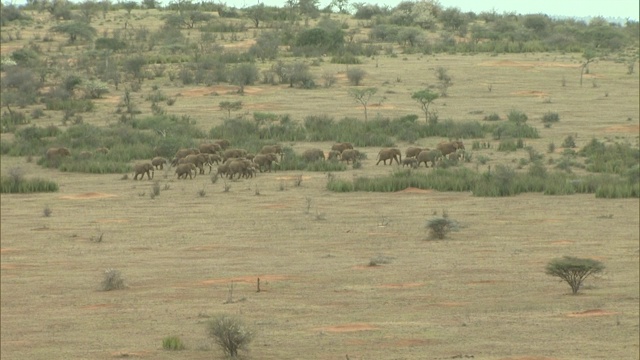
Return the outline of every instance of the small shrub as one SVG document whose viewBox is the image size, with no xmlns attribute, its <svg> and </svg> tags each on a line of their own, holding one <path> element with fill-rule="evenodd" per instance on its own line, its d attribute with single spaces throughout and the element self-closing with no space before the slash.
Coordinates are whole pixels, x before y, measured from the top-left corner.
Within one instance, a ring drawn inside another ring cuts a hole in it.
<svg viewBox="0 0 640 360">
<path fill-rule="evenodd" d="M 554 153 L 555 151 L 556 146 L 555 145 L 552 141 L 551 144 L 550 142 L 547 149 L 549 153 Z"/>
<path fill-rule="evenodd" d="M 546 123 L 551 123 L 558 122 L 560 119 L 559 114 L 555 112 L 550 112 L 545 113 L 542 118 L 543 123 L 548 124 Z"/>
<path fill-rule="evenodd" d="M 351 67 L 347 72 L 347 77 L 349 81 L 352 85 L 356 86 L 360 85 L 366 74 L 366 73 L 362 68 L 356 67 Z"/>
<path fill-rule="evenodd" d="M 573 136 L 569 135 L 563 140 L 562 147 L 565 148 L 575 148 L 576 146 L 575 140 Z"/>
<path fill-rule="evenodd" d="M 372 267 L 390 263 L 392 259 L 393 258 L 385 256 L 379 255 L 378 256 L 371 258 L 369 262 L 368 266 Z"/>
<path fill-rule="evenodd" d="M 104 291 L 108 291 L 121 289 L 125 288 L 124 280 L 121 275 L 120 271 L 116 269 L 107 269 L 104 273 L 104 278 L 101 284 L 101 289 Z"/>
<path fill-rule="evenodd" d="M 482 119 L 485 121 L 497 121 L 501 120 L 500 116 L 496 113 L 491 113 L 493 114 L 487 115 Z"/>
<path fill-rule="evenodd" d="M 498 150 L 499 151 L 507 151 L 509 152 L 516 151 L 518 147 L 516 142 L 512 139 L 505 139 L 507 140 L 503 140 L 499 143 Z"/>
<path fill-rule="evenodd" d="M 455 231 L 459 229 L 457 222 L 448 218 L 444 213 L 442 217 L 436 217 L 428 220 L 426 226 L 429 232 L 430 238 L 435 239 L 444 239 L 451 231 Z"/>
<path fill-rule="evenodd" d="M 51 208 L 47 205 L 43 210 L 43 216 L 46 217 L 50 217 L 52 213 L 52 212 Z"/>
<path fill-rule="evenodd" d="M 236 358 L 239 350 L 246 349 L 251 341 L 253 340 L 253 332 L 247 328 L 241 319 L 230 315 L 222 314 L 207 322 L 207 330 L 209 335 L 213 340 L 222 350 L 226 355 L 232 358 Z"/>
<path fill-rule="evenodd" d="M 585 278 L 591 275 L 599 273 L 603 271 L 605 267 L 601 262 L 591 259 L 565 256 L 562 258 L 555 259 L 548 263 L 545 269 L 547 275 L 558 277 L 567 282 L 570 286 L 574 295 L 578 292 Z"/>
<path fill-rule="evenodd" d="M 516 110 L 511 110 L 508 115 L 507 117 L 509 121 L 513 122 L 519 125 L 524 123 L 528 120 L 528 116 L 524 113 L 520 111 Z"/>
<path fill-rule="evenodd" d="M 206 195 L 206 191 L 203 186 L 203 188 L 198 191 L 197 194 L 201 197 L 205 197 Z M 225 192 L 227 191 L 229 190 L 225 190 Z"/>
<path fill-rule="evenodd" d="M 165 338 L 164 338 L 162 342 L 163 346 L 163 349 L 173 351 L 182 350 L 186 349 L 181 339 L 177 336 L 170 336 Z"/>
<path fill-rule="evenodd" d="M 160 183 L 159 181 L 155 181 L 152 187 L 152 192 L 153 196 L 158 196 L 160 193 Z"/>
</svg>

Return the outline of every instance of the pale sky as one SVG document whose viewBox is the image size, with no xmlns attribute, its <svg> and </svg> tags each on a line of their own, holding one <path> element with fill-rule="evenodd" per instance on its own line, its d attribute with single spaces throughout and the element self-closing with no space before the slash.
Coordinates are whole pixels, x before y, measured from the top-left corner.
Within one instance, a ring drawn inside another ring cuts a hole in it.
<svg viewBox="0 0 640 360">
<path fill-rule="evenodd" d="M 471 11 L 477 13 L 494 9 L 497 13 L 512 12 L 523 14 L 542 13 L 550 16 L 589 17 L 600 16 L 627 19 L 638 21 L 640 10 L 638 0 L 493 0 L 489 1 L 477 0 L 438 0 L 444 8 L 456 7 L 465 12 Z M 240 8 L 255 5 L 259 2 L 269 5 L 281 7 L 285 5 L 285 0 L 221 0 L 222 3 Z M 361 2 L 395 7 L 402 0 L 350 0 L 349 3 Z M 321 8 L 329 4 L 332 0 L 320 0 Z"/>
</svg>

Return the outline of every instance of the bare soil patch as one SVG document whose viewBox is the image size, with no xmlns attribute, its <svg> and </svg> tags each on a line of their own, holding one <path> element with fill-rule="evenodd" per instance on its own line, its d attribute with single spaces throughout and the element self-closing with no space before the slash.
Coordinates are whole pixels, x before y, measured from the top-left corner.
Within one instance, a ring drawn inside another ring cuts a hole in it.
<svg viewBox="0 0 640 360">
<path fill-rule="evenodd" d="M 389 284 L 384 284 L 377 287 L 383 288 L 400 289 L 411 288 L 420 287 L 424 285 L 424 283 L 393 283 Z"/>
<path fill-rule="evenodd" d="M 283 275 L 270 275 L 266 274 L 268 275 L 245 276 L 229 278 L 213 279 L 202 281 L 201 284 L 206 285 L 218 284 L 239 283 L 256 283 L 258 278 L 259 278 L 261 282 L 265 282 L 289 280 L 293 278 L 291 276 Z"/>
<path fill-rule="evenodd" d="M 489 61 L 480 63 L 479 66 L 496 67 L 509 67 L 524 68 L 545 67 L 568 68 L 579 68 L 580 64 L 563 63 L 553 62 L 527 62 L 507 60 L 503 60 L 501 61 Z"/>
<path fill-rule="evenodd" d="M 380 328 L 370 324 L 366 323 L 352 323 L 348 324 L 343 324 L 339 325 L 316 328 L 313 330 L 319 330 L 329 332 L 339 333 L 348 332 L 352 332 L 367 331 L 376 330 L 380 329 Z"/>
<path fill-rule="evenodd" d="M 249 49 L 252 45 L 256 44 L 256 40 L 252 39 L 249 39 L 241 41 L 227 44 L 222 45 L 226 48 L 239 49 Z"/>
<path fill-rule="evenodd" d="M 16 252 L 20 250 L 13 248 L 0 248 L 0 254 L 6 254 L 12 252 Z"/>
<path fill-rule="evenodd" d="M 555 241 L 551 241 L 550 243 L 554 245 L 569 245 L 575 243 L 575 241 L 567 240 L 559 240 Z"/>
<path fill-rule="evenodd" d="M 519 357 L 514 357 L 502 358 L 499 360 L 558 360 L 557 358 L 553 358 L 536 356 L 523 356 Z"/>
<path fill-rule="evenodd" d="M 118 351 L 120 352 L 115 352 L 111 353 L 112 357 L 117 358 L 142 358 L 147 357 L 152 355 L 152 353 L 148 351 L 138 351 L 134 352 L 124 351 Z"/>
<path fill-rule="evenodd" d="M 633 133 L 637 134 L 640 133 L 640 125 L 636 124 L 632 125 L 617 125 L 604 128 L 603 131 L 609 133 Z"/>
<path fill-rule="evenodd" d="M 544 97 L 548 96 L 548 93 L 540 91 L 528 90 L 524 90 L 522 91 L 518 91 L 511 93 L 514 95 L 523 96 L 527 96 Z"/>
<path fill-rule="evenodd" d="M 618 314 L 617 312 L 608 311 L 600 309 L 589 309 L 591 310 L 587 310 L 580 312 L 576 312 L 570 313 L 565 316 L 569 317 L 591 317 L 604 316 L 608 316 Z"/>
<path fill-rule="evenodd" d="M 113 197 L 117 197 L 117 195 L 113 194 L 102 193 L 96 192 L 90 192 L 86 193 L 82 193 L 78 194 L 61 196 L 60 199 L 81 200 L 88 199 L 109 198 Z"/>
<path fill-rule="evenodd" d="M 115 306 L 114 304 L 109 304 L 104 303 L 100 304 L 95 304 L 84 306 L 83 305 L 82 309 L 89 310 L 94 310 L 107 308 L 111 308 Z"/>
<path fill-rule="evenodd" d="M 392 341 L 381 343 L 381 347 L 385 348 L 394 347 L 412 347 L 419 346 L 432 345 L 438 343 L 434 340 L 430 339 L 419 339 L 412 338 L 408 339 L 399 339 Z"/>
</svg>

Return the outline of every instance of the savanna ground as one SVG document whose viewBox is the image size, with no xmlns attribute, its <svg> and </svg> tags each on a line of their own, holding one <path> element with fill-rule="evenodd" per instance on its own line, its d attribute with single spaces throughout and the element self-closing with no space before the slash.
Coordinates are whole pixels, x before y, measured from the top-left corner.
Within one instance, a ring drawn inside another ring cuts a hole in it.
<svg viewBox="0 0 640 360">
<path fill-rule="evenodd" d="M 204 322 L 219 313 L 238 314 L 256 334 L 245 356 L 252 359 L 416 359 L 474 358 L 479 359 L 637 359 L 639 355 L 639 268 L 640 216 L 638 199 L 596 199 L 594 195 L 545 196 L 534 193 L 503 198 L 474 197 L 471 193 L 451 193 L 410 189 L 393 193 L 334 193 L 326 190 L 327 173 L 280 171 L 238 181 L 212 183 L 208 175 L 191 180 L 176 180 L 172 170 L 156 172 L 161 194 L 151 199 L 153 181 L 122 180 L 120 174 L 92 175 L 45 169 L 23 158 L 2 156 L 2 174 L 15 167 L 59 183 L 58 193 L 1 196 L 1 357 L 9 359 L 200 359 L 223 358 L 206 334 Z M 497 112 L 503 119 L 512 108 L 526 113 L 541 139 L 524 140 L 547 158 L 560 158 L 560 153 L 546 153 L 549 142 L 559 146 L 567 135 L 575 136 L 578 149 L 593 139 L 638 145 L 639 88 L 637 75 L 627 75 L 623 64 L 603 60 L 590 65 L 590 72 L 579 87 L 581 54 L 476 55 L 403 55 L 365 60 L 361 67 L 368 73 L 362 86 L 379 88 L 369 107 L 369 118 L 421 114 L 410 94 L 435 81 L 434 68 L 444 65 L 454 80 L 448 95 L 433 104 L 441 119 L 478 120 Z M 205 131 L 227 118 L 217 105 L 222 101 L 243 101 L 245 112 L 262 111 L 291 115 L 296 121 L 312 113 L 363 118 L 362 108 L 347 95 L 346 66 L 324 63 L 310 69 L 318 76 L 328 69 L 338 74 L 334 87 L 306 90 L 267 85 L 248 86 L 241 98 L 233 86 L 193 87 L 177 85 L 164 78 L 144 82 L 141 95 L 157 85 L 177 102 L 166 112 L 189 115 Z M 567 284 L 543 274 L 546 262 L 563 254 L 602 260 L 607 271 L 587 280 L 579 294 L 573 297 Z M 428 240 L 424 222 L 445 210 L 462 228 L 442 241 Z M 497 142 L 487 138 L 493 147 L 472 152 L 490 158 L 484 165 L 473 162 L 463 165 L 480 170 L 496 164 L 515 164 L 526 152 L 496 152 Z M 360 148 L 368 155 L 361 168 L 333 174 L 342 178 L 390 174 L 394 167 L 375 165 L 378 148 Z M 93 113 L 83 115 L 85 122 L 101 126 L 118 121 L 114 109 L 120 96 L 106 95 Z M 109 292 L 99 291 L 105 269 L 120 269 L 128 288 Z M 162 338 L 178 335 L 188 348 L 173 353 L 162 349 Z M 543 128 L 540 118 L 550 110 L 562 118 L 550 128 Z M 289 143 L 297 153 L 312 146 L 329 150 L 331 143 Z M 442 138 L 419 139 L 419 145 L 434 147 Z M 43 117 L 37 125 L 60 124 L 58 117 Z M 368 266 L 373 258 L 386 258 L 387 264 Z M 140 95 L 140 109 L 150 112 Z M 261 292 L 256 292 L 256 279 L 261 278 Z M 43 217 L 45 207 L 53 212 Z"/>
</svg>

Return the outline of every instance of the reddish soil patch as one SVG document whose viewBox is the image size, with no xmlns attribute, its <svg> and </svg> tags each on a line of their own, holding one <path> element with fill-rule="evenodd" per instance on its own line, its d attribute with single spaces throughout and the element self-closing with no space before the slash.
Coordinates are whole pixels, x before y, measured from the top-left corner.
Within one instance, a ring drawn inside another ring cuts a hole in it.
<svg viewBox="0 0 640 360">
<path fill-rule="evenodd" d="M 174 95 L 176 96 L 195 97 L 211 96 L 220 93 L 225 93 L 231 91 L 237 92 L 238 87 L 232 86 L 217 86 L 215 87 L 205 87 L 195 88 L 184 90 Z"/>
<path fill-rule="evenodd" d="M 418 346 L 431 345 L 436 343 L 436 341 L 428 339 L 400 339 L 382 344 L 383 347 L 409 347 Z"/>
<path fill-rule="evenodd" d="M 486 284 L 494 284 L 499 282 L 495 280 L 479 280 L 477 281 L 473 281 L 465 283 L 471 285 Z"/>
<path fill-rule="evenodd" d="M 110 308 L 115 306 L 112 304 L 94 304 L 92 305 L 83 306 L 82 309 L 91 310 L 101 309 L 106 308 Z"/>
<path fill-rule="evenodd" d="M 640 125 L 618 125 L 614 126 L 612 126 L 602 129 L 605 131 L 603 132 L 614 133 L 640 133 Z"/>
<path fill-rule="evenodd" d="M 226 278 L 206 280 L 200 283 L 204 285 L 221 284 L 226 284 L 234 282 L 241 283 L 256 283 L 258 278 L 260 278 L 261 283 L 265 281 L 275 281 L 288 280 L 292 278 L 291 276 L 281 275 L 258 275 L 254 276 L 246 276 L 231 278 Z"/>
<path fill-rule="evenodd" d="M 94 101 L 97 103 L 112 104 L 117 104 L 120 102 L 120 98 L 122 97 L 115 95 L 117 96 L 104 96 L 101 98 L 93 100 Z"/>
<path fill-rule="evenodd" d="M 574 243 L 574 241 L 568 240 L 556 240 L 558 241 L 554 241 L 550 242 L 551 244 L 556 245 L 569 245 Z"/>
<path fill-rule="evenodd" d="M 408 188 L 395 192 L 398 193 L 409 193 L 413 194 L 417 193 L 424 194 L 433 192 L 433 190 L 427 189 L 421 189 L 413 187 L 408 187 Z"/>
<path fill-rule="evenodd" d="M 520 357 L 516 357 L 502 358 L 499 360 L 559 360 L 556 358 L 543 357 L 535 356 L 524 356 Z"/>
<path fill-rule="evenodd" d="M 540 91 L 526 90 L 522 90 L 524 91 L 517 91 L 511 94 L 514 94 L 512 95 L 525 96 L 530 96 L 543 97 L 548 96 L 548 93 L 547 93 Z"/>
<path fill-rule="evenodd" d="M 104 198 L 117 197 L 117 195 L 111 194 L 102 193 L 94 192 L 90 192 L 88 193 L 84 193 L 80 194 L 70 195 L 61 196 L 60 199 L 89 199 Z"/>
<path fill-rule="evenodd" d="M 399 289 L 420 287 L 424 285 L 424 283 L 394 283 L 390 284 L 384 284 L 377 287 L 384 288 Z"/>
<path fill-rule="evenodd" d="M 334 332 L 338 333 L 347 332 L 353 332 L 364 331 L 377 330 L 380 328 L 370 324 L 364 323 L 353 323 L 349 324 L 344 324 L 340 325 L 317 328 L 313 330 L 319 330 L 329 332 Z"/>
<path fill-rule="evenodd" d="M 589 317 L 602 316 L 606 316 L 618 314 L 617 312 L 606 311 L 601 309 L 591 309 L 586 311 L 570 313 L 565 316 L 570 317 Z"/>
<path fill-rule="evenodd" d="M 19 249 L 11 248 L 0 248 L 0 254 L 4 254 L 12 252 L 17 252 L 18 250 Z"/>
<path fill-rule="evenodd" d="M 97 223 L 127 223 L 130 221 L 127 219 L 100 219 L 93 222 Z"/>
</svg>

